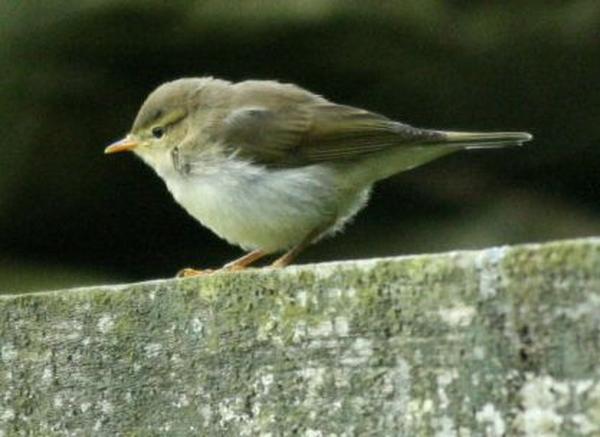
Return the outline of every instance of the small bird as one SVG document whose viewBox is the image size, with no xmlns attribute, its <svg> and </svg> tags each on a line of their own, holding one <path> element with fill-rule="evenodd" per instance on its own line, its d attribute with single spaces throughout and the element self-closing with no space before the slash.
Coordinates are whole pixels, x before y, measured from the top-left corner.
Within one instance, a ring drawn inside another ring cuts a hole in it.
<svg viewBox="0 0 600 437">
<path fill-rule="evenodd" d="M 449 154 L 465 149 L 517 146 L 533 138 L 528 132 L 496 132 L 490 133 L 445 131 L 416 128 L 367 110 L 335 103 L 295 85 L 265 80 L 249 80 L 236 83 L 210 77 L 180 79 L 162 84 L 148 96 L 139 111 L 129 134 L 106 148 L 105 153 L 132 151 L 157 172 L 175 199 L 188 213 L 223 239 L 248 251 L 245 255 L 223 266 L 224 270 L 242 270 L 267 255 L 285 252 L 270 265 L 285 268 L 305 248 L 323 237 L 339 231 L 367 202 L 371 188 L 375 182 Z M 179 276 L 195 276 L 212 270 L 183 269 Z"/>
</svg>

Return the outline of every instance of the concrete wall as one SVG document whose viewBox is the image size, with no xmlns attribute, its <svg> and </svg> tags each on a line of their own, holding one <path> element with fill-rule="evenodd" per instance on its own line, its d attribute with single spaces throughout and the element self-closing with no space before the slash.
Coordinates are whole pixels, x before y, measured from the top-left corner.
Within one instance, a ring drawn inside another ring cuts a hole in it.
<svg viewBox="0 0 600 437">
<path fill-rule="evenodd" d="M 441 435 L 445 436 L 556 435 L 600 435 L 600 238 L 434 255 L 303 266 L 277 271 L 268 270 L 184 280 L 172 280 L 0 297 L 0 435 L 281 435 L 296 431 L 303 435 Z"/>
</svg>

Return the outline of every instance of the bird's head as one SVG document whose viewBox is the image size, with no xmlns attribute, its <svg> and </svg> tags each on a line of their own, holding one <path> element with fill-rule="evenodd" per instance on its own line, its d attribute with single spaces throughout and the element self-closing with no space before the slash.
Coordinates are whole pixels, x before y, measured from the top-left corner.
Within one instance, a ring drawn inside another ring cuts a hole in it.
<svg viewBox="0 0 600 437">
<path fill-rule="evenodd" d="M 155 89 L 147 98 L 140 109 L 130 131 L 124 138 L 113 143 L 104 149 L 104 153 L 109 154 L 128 151 L 132 151 L 151 166 L 157 169 L 168 159 L 172 150 L 183 141 L 187 134 L 189 126 L 189 116 L 193 108 L 193 100 L 197 93 L 205 84 L 205 79 L 179 79 L 162 85 Z"/>
</svg>

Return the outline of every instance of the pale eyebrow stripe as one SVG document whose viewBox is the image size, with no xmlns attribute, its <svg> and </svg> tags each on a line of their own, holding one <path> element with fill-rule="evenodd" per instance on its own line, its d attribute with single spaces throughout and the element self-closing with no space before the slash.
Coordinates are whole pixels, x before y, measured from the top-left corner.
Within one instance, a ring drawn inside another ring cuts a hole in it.
<svg viewBox="0 0 600 437">
<path fill-rule="evenodd" d="M 162 115 L 163 110 L 158 110 L 156 114 L 161 113 L 158 117 L 154 118 L 147 126 L 147 128 L 153 127 L 158 125 L 159 126 L 167 126 L 172 124 L 182 119 L 187 115 L 187 111 L 183 109 L 177 109 Z"/>
</svg>

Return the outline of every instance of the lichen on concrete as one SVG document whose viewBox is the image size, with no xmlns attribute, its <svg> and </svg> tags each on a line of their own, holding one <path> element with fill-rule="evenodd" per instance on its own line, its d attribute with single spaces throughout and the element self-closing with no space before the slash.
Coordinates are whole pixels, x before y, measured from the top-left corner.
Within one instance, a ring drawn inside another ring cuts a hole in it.
<svg viewBox="0 0 600 437">
<path fill-rule="evenodd" d="M 600 426 L 600 239 L 570 241 L 464 252 L 292 267 L 281 271 L 263 270 L 182 280 L 170 280 L 0 297 L 0 435 L 279 435 L 297 432 L 303 435 L 599 435 Z"/>
</svg>

